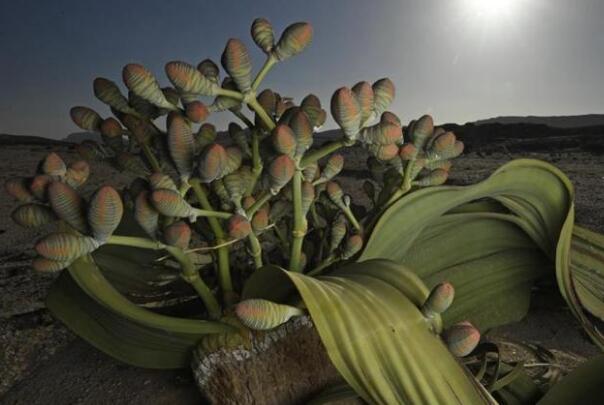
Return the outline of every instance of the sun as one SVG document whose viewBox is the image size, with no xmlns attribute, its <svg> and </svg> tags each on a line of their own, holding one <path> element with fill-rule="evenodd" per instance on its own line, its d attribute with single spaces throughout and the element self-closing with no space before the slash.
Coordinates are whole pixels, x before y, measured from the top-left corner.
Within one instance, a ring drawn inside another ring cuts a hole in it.
<svg viewBox="0 0 604 405">
<path fill-rule="evenodd" d="M 474 17 L 474 18 L 488 20 L 495 20 L 502 17 L 508 17 L 514 14 L 519 8 L 523 0 L 461 0 L 463 4 L 464 9 Z"/>
</svg>

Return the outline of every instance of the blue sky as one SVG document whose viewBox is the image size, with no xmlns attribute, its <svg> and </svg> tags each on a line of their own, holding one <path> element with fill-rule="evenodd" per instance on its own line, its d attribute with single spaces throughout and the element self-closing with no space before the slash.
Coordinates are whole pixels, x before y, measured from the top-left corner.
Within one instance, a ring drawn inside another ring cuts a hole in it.
<svg viewBox="0 0 604 405">
<path fill-rule="evenodd" d="M 272 22 L 278 35 L 289 23 L 308 20 L 315 29 L 314 42 L 305 52 L 277 66 L 264 82 L 266 86 L 299 100 L 308 93 L 316 93 L 327 106 L 334 89 L 363 80 L 372 81 L 388 75 L 394 82 L 398 93 L 392 109 L 405 121 L 428 112 L 439 122 L 463 122 L 499 115 L 548 115 L 604 113 L 604 2 L 596 0 L 506 0 L 482 0 L 336 1 L 332 0 L 312 1 L 129 1 L 22 0 L 0 2 L 0 91 L 0 132 L 61 138 L 78 129 L 70 122 L 68 111 L 73 105 L 88 105 L 106 117 L 110 113 L 92 95 L 92 80 L 99 75 L 121 83 L 121 67 L 130 62 L 142 63 L 155 73 L 162 84 L 168 84 L 162 67 L 170 60 L 182 60 L 195 64 L 208 56 L 218 61 L 227 39 L 235 36 L 248 44 L 257 69 L 264 57 L 250 39 L 249 28 L 253 18 L 264 16 Z M 225 115 L 212 118 L 220 126 L 226 124 Z M 485 4 L 493 1 L 499 5 L 491 7 Z"/>
</svg>

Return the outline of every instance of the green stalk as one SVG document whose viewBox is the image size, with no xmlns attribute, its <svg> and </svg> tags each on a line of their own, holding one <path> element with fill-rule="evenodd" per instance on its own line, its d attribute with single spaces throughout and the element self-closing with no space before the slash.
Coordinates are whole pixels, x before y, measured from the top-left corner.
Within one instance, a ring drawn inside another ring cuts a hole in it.
<svg viewBox="0 0 604 405">
<path fill-rule="evenodd" d="M 301 270 L 300 268 L 301 254 L 304 236 L 305 236 L 305 219 L 302 210 L 302 194 L 301 190 L 302 182 L 302 172 L 300 169 L 296 169 L 293 178 L 292 185 L 293 195 L 294 225 L 292 231 L 292 239 L 290 255 L 289 270 L 297 272 Z"/>
<path fill-rule="evenodd" d="M 166 249 L 181 265 L 183 278 L 194 288 L 204 303 L 210 315 L 214 319 L 219 319 L 221 315 L 221 308 L 209 288 L 200 277 L 189 257 L 181 249 L 171 246 L 166 245 L 160 242 L 138 237 L 111 235 L 108 240 L 107 244 L 126 246 L 133 247 L 156 250 Z"/>
<path fill-rule="evenodd" d="M 181 277 L 192 286 L 198 294 L 204 303 L 207 309 L 211 319 L 219 319 L 222 313 L 220 305 L 207 285 L 201 278 L 198 271 L 195 267 L 189 256 L 184 253 L 182 249 L 172 246 L 167 246 L 166 249 L 180 264 L 182 272 Z"/>
<path fill-rule="evenodd" d="M 278 226 L 275 224 L 276 225 L 272 228 L 275 233 L 277 236 L 285 251 L 287 249 L 289 244 L 288 241 L 280 230 Z"/>
<path fill-rule="evenodd" d="M 262 172 L 263 166 L 260 154 L 259 145 L 260 141 L 258 132 L 256 130 L 252 130 L 252 183 L 249 189 L 249 192 L 252 193 L 254 189 L 258 179 Z"/>
<path fill-rule="evenodd" d="M 407 193 L 411 188 L 411 170 L 414 163 L 415 159 L 408 162 L 405 168 L 405 172 L 404 176 L 403 181 L 400 186 L 393 194 L 388 200 L 383 207 L 387 207 Z"/>
<path fill-rule="evenodd" d="M 197 216 L 208 217 L 228 219 L 232 216 L 232 213 L 219 211 L 209 210 L 203 209 L 193 208 L 196 215 Z"/>
<path fill-rule="evenodd" d="M 254 260 L 255 268 L 258 269 L 263 266 L 262 255 L 262 250 L 261 245 L 258 239 L 256 234 L 252 231 L 248 236 L 250 244 L 250 249 L 252 253 Z"/>
<path fill-rule="evenodd" d="M 161 168 L 159 163 L 155 156 L 151 150 L 148 144 L 145 143 L 140 145 L 142 150 L 150 164 L 154 172 L 161 172 Z"/>
<path fill-rule="evenodd" d="M 261 69 L 258 73 L 252 84 L 252 90 L 256 91 L 260 85 L 260 84 L 270 70 L 278 61 L 276 57 L 272 53 L 268 55 L 268 56 L 264 64 Z"/>
<path fill-rule="evenodd" d="M 328 257 L 318 264 L 318 266 L 306 274 L 309 276 L 315 276 L 320 274 L 325 269 L 335 262 L 336 262 L 337 258 L 334 254 L 332 254 L 328 256 Z"/>
<path fill-rule="evenodd" d="M 216 95 L 219 96 L 223 96 L 232 98 L 241 101 L 245 100 L 244 99 L 244 95 L 241 93 L 237 91 L 225 89 L 220 87 L 217 91 Z"/>
<path fill-rule="evenodd" d="M 254 96 L 250 101 L 247 102 L 248 106 L 253 109 L 263 122 L 269 130 L 272 130 L 277 126 L 273 120 L 267 113 L 264 109 L 258 102 Z"/>
<path fill-rule="evenodd" d="M 323 146 L 322 147 L 307 154 L 302 158 L 300 166 L 303 168 L 311 164 L 316 162 L 322 158 L 336 151 L 342 147 L 346 146 L 348 141 L 344 138 L 331 142 Z"/>
<path fill-rule="evenodd" d="M 241 111 L 235 110 L 231 110 L 231 112 L 245 124 L 248 128 L 252 129 L 254 126 L 253 122 L 250 121 Z"/>
<path fill-rule="evenodd" d="M 262 207 L 265 203 L 269 201 L 272 196 L 272 195 L 269 191 L 265 191 L 258 200 L 256 200 L 252 206 L 246 211 L 246 214 L 249 219 L 251 219 L 258 209 Z"/>
<path fill-rule="evenodd" d="M 350 207 L 344 206 L 340 208 L 342 209 L 342 211 L 350 222 L 353 227 L 358 231 L 361 231 L 361 227 L 351 210 Z"/>
<path fill-rule="evenodd" d="M 158 250 L 166 249 L 166 245 L 158 241 L 153 240 L 139 237 L 112 235 L 108 239 L 106 243 L 109 244 L 125 246 L 141 248 L 145 249 Z"/>
<path fill-rule="evenodd" d="M 224 246 L 217 249 L 218 263 L 218 277 L 220 286 L 223 293 L 223 298 L 226 303 L 231 303 L 234 296 L 234 292 L 232 282 L 229 266 L 229 251 L 228 246 Z M 203 187 L 198 179 L 190 179 L 189 182 L 199 202 L 204 209 L 209 210 L 213 210 Z M 217 218 L 213 217 L 208 217 L 207 220 L 216 238 L 216 244 L 219 245 L 223 244 L 226 240 L 225 234 Z"/>
</svg>

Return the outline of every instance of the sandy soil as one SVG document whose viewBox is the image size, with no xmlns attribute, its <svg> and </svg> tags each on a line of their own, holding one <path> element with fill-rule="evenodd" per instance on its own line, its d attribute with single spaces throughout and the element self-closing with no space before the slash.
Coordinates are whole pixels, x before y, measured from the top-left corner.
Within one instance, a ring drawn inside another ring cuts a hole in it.
<svg viewBox="0 0 604 405">
<path fill-rule="evenodd" d="M 29 404 L 44 403 L 129 404 L 198 403 L 202 400 L 194 387 L 189 372 L 142 370 L 121 364 L 94 349 L 72 334 L 51 316 L 45 308 L 43 300 L 53 276 L 34 274 L 29 268 L 32 242 L 44 232 L 25 231 L 11 223 L 9 216 L 16 204 L 0 192 L 0 347 L 0 403 L 13 404 Z M 489 336 L 497 340 L 529 341 L 569 354 L 571 359 L 568 363 L 571 368 L 585 358 L 597 354 L 598 350 L 586 338 L 562 301 L 547 292 L 537 295 L 530 315 L 522 322 L 492 331 Z M 604 232 L 604 157 L 581 153 L 557 153 L 555 159 L 545 153 L 526 156 L 550 161 L 559 166 L 575 183 L 577 195 L 577 222 L 599 232 Z M 0 182 L 4 182 L 8 177 L 31 175 L 37 163 L 49 150 L 56 150 L 56 146 L 12 146 L 0 148 Z M 451 184 L 468 184 L 483 179 L 497 167 L 514 156 L 498 154 L 485 157 L 471 154 L 458 160 L 455 164 Z M 106 166 L 94 163 L 92 180 L 86 187 L 89 192 L 105 181 L 114 185 L 123 184 L 127 178 Z M 350 151 L 347 160 L 347 169 L 356 169 L 363 156 L 357 151 Z M 360 171 L 352 170 L 343 182 L 346 190 L 359 189 L 352 185 Z M 58 151 L 68 161 L 76 160 L 77 156 L 65 146 Z"/>
</svg>

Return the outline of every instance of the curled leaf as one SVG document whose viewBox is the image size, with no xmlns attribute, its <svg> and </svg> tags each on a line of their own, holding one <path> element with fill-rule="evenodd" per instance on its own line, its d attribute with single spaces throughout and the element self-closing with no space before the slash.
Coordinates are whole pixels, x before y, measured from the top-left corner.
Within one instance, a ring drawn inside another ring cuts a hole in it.
<svg viewBox="0 0 604 405">
<path fill-rule="evenodd" d="M 235 312 L 240 321 L 249 328 L 255 330 L 267 330 L 272 329 L 286 322 L 293 317 L 305 314 L 301 309 L 287 305 L 279 304 L 263 299 L 247 299 L 237 304 L 235 308 Z"/>
</svg>

